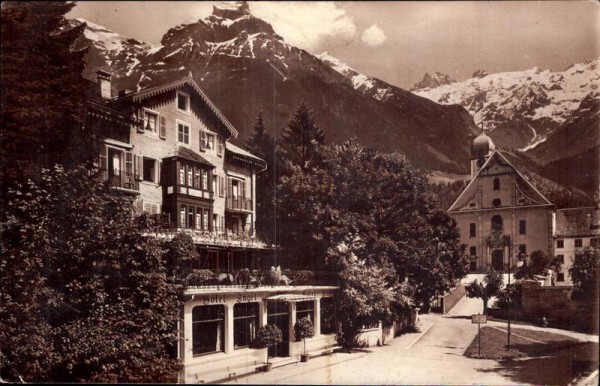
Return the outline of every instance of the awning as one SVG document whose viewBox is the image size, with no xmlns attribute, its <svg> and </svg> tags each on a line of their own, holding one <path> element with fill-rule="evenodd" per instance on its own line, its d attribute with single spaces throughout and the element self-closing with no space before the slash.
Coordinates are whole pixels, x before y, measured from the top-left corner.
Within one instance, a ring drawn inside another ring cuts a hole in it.
<svg viewBox="0 0 600 386">
<path fill-rule="evenodd" d="M 313 300 L 315 299 L 315 296 L 299 294 L 279 294 L 277 295 L 273 295 L 266 298 L 264 298 L 264 300 L 269 301 L 273 301 L 278 302 L 276 301 L 285 302 L 295 302 Z"/>
</svg>

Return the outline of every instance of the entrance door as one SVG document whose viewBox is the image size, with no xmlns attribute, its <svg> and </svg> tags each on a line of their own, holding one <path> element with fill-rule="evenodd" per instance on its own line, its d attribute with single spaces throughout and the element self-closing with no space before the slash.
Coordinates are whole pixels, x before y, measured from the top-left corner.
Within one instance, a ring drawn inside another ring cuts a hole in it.
<svg viewBox="0 0 600 386">
<path fill-rule="evenodd" d="M 503 250 L 494 250 L 492 253 L 492 266 L 494 270 L 498 271 L 502 271 L 504 270 L 503 257 Z"/>
<path fill-rule="evenodd" d="M 267 323 L 276 325 L 282 331 L 282 342 L 275 346 L 269 347 L 269 356 L 278 357 L 285 357 L 289 356 L 289 307 L 288 302 L 282 302 L 276 301 L 267 303 Z"/>
</svg>

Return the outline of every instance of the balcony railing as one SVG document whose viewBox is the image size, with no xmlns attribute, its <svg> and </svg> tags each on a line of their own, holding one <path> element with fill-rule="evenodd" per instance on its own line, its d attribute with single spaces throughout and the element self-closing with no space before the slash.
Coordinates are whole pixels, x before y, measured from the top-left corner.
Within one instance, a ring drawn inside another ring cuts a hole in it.
<svg viewBox="0 0 600 386">
<path fill-rule="evenodd" d="M 135 177 L 134 173 L 129 172 L 121 170 L 116 169 L 109 174 L 107 170 L 103 171 L 106 179 L 111 187 L 120 188 L 131 190 L 139 191 L 139 182 Z"/>
<path fill-rule="evenodd" d="M 255 270 L 247 269 L 229 270 L 207 269 L 196 269 L 189 273 L 184 280 L 184 286 L 189 289 L 197 288 L 202 289 L 241 288 L 251 288 L 285 286 L 337 286 L 339 283 L 338 275 L 334 272 L 324 271 L 293 270 L 285 269 L 283 271 L 273 270 Z"/>
<path fill-rule="evenodd" d="M 252 199 L 239 196 L 238 197 L 228 196 L 226 198 L 226 209 L 230 210 L 239 211 L 253 211 Z"/>
<path fill-rule="evenodd" d="M 179 233 L 185 233 L 192 237 L 194 243 L 228 247 L 256 248 L 265 249 L 272 248 L 272 245 L 268 244 L 254 236 L 252 230 L 234 233 L 232 230 L 216 229 L 211 231 L 205 230 L 199 230 L 187 228 L 167 227 L 163 227 L 157 237 L 165 237 L 170 239 Z"/>
</svg>

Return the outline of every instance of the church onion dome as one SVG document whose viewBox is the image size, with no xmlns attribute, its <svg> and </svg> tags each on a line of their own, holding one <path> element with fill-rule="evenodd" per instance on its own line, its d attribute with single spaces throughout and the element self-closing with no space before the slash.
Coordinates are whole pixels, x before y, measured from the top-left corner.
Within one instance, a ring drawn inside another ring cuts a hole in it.
<svg viewBox="0 0 600 386">
<path fill-rule="evenodd" d="M 495 150 L 495 146 L 491 138 L 486 135 L 485 133 L 481 133 L 479 136 L 474 139 L 471 149 L 471 159 L 477 159 L 488 156 L 492 152 Z"/>
</svg>

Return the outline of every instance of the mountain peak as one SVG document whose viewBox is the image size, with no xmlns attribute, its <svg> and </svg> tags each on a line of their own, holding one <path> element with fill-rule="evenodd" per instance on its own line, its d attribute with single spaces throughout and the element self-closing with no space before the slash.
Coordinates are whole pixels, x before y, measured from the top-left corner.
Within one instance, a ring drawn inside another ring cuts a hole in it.
<svg viewBox="0 0 600 386">
<path fill-rule="evenodd" d="M 227 19 L 234 20 L 247 15 L 250 15 L 249 4 L 245 1 L 237 1 L 235 2 L 220 2 L 213 6 L 213 15 L 219 17 Z"/>
<path fill-rule="evenodd" d="M 433 75 L 426 73 L 421 81 L 416 83 L 411 90 L 411 91 L 423 89 L 428 88 L 433 88 L 448 84 L 455 83 L 456 81 L 446 74 L 441 73 L 436 71 Z"/>
</svg>

